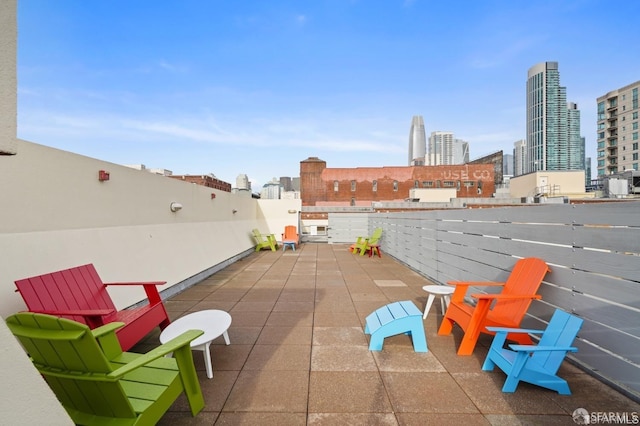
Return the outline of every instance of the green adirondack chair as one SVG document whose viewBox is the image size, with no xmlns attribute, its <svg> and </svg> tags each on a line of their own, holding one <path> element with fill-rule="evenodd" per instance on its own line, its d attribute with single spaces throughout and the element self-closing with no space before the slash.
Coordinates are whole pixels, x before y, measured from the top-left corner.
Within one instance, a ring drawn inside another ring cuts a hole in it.
<svg viewBox="0 0 640 426">
<path fill-rule="evenodd" d="M 83 425 L 155 425 L 181 393 L 185 392 L 193 415 L 198 414 L 204 406 L 204 400 L 193 362 L 190 342 L 203 333 L 198 330 L 191 330 L 145 354 L 122 352 L 115 332 L 123 323 L 110 323 L 92 330 L 88 326 L 72 320 L 41 314 L 22 312 L 6 318 L 7 326 L 19 340 L 74 422 Z M 173 351 L 174 358 L 164 357 Z"/>
<path fill-rule="evenodd" d="M 277 240 L 273 234 L 261 234 L 257 228 L 252 230 L 254 238 L 257 244 L 255 250 L 257 252 L 264 248 L 268 248 L 272 250 L 272 251 L 276 251 L 277 247 Z"/>
<path fill-rule="evenodd" d="M 362 257 L 371 246 L 371 245 L 378 244 L 379 240 L 382 236 L 383 229 L 379 227 L 374 230 L 373 234 L 369 237 L 358 237 L 356 243 L 350 246 L 350 250 L 353 253 L 359 253 Z"/>
</svg>

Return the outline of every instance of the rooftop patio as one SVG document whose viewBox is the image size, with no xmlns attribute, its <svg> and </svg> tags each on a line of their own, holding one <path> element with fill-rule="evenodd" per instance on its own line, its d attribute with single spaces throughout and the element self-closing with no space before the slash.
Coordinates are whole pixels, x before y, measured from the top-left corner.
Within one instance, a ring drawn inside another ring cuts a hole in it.
<svg viewBox="0 0 640 426">
<path fill-rule="evenodd" d="M 232 345 L 226 346 L 221 336 L 212 345 L 214 378 L 207 379 L 201 351 L 193 353 L 206 401 L 206 408 L 195 418 L 191 416 L 184 398 L 180 399 L 163 418 L 163 424 L 271 424 L 275 425 L 340 424 L 574 424 L 570 414 L 579 407 L 591 412 L 631 413 L 640 411 L 638 404 L 565 361 L 558 375 L 568 380 L 573 394 L 567 397 L 522 382 L 513 395 L 500 392 L 506 376 L 497 369 L 491 373 L 480 371 L 490 340 L 483 337 L 471 357 L 459 357 L 455 352 L 463 333 L 456 327 L 452 336 L 437 336 L 437 329 L 442 317 L 439 304 L 435 302 L 425 323 L 429 353 L 414 353 L 410 338 L 404 335 L 386 339 L 382 352 L 370 352 L 363 327 L 365 317 L 375 309 L 391 301 L 412 300 L 422 311 L 427 295 L 420 287 L 432 283 L 389 256 L 368 258 L 351 254 L 345 245 L 304 244 L 296 251 L 265 251 L 248 256 L 165 302 L 172 319 L 206 308 L 229 311 L 233 318 L 229 333 Z M 158 345 L 159 332 L 155 332 L 133 349 L 144 352 Z"/>
</svg>

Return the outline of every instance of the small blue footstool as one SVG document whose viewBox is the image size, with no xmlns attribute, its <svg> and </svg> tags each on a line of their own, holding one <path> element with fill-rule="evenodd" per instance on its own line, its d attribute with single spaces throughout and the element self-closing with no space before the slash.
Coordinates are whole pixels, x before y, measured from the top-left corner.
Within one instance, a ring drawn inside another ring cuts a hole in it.
<svg viewBox="0 0 640 426">
<path fill-rule="evenodd" d="M 422 317 L 422 313 L 412 301 L 401 301 L 382 306 L 366 317 L 365 334 L 371 334 L 369 350 L 374 351 L 381 351 L 383 346 L 384 338 L 403 333 L 411 335 L 414 349 L 415 352 L 428 352 L 427 345 Z"/>
</svg>

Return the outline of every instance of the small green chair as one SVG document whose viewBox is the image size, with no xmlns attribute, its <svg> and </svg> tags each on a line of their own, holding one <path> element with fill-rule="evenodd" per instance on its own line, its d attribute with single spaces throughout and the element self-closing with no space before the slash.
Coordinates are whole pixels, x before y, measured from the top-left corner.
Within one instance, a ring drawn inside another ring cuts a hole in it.
<svg viewBox="0 0 640 426">
<path fill-rule="evenodd" d="M 197 330 L 190 330 L 161 346 L 145 354 L 122 352 L 115 332 L 123 323 L 110 323 L 92 330 L 86 325 L 71 320 L 43 314 L 24 312 L 11 315 L 6 320 L 9 329 L 17 337 L 39 371 L 44 377 L 74 422 L 83 425 L 155 425 L 181 393 L 185 391 L 193 416 L 197 414 L 204 408 L 204 400 L 196 373 L 189 343 L 204 332 Z M 174 358 L 164 357 L 173 351 Z"/>
<path fill-rule="evenodd" d="M 257 244 L 255 250 L 257 252 L 264 248 L 269 248 L 273 251 L 276 251 L 278 245 L 275 236 L 272 234 L 264 234 L 264 237 L 257 228 L 252 230 L 254 238 Z"/>
<path fill-rule="evenodd" d="M 359 252 L 362 257 L 370 247 L 370 245 L 378 244 L 379 239 L 382 237 L 383 229 L 380 227 L 374 230 L 373 234 L 369 237 L 358 237 L 356 243 L 350 246 L 350 251 L 355 254 Z"/>
</svg>

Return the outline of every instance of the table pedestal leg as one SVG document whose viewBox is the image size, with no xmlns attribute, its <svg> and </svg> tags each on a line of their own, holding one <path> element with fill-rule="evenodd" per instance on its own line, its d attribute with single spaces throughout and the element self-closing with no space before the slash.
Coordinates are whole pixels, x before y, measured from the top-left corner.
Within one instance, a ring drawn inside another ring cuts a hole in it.
<svg viewBox="0 0 640 426">
<path fill-rule="evenodd" d="M 423 316 L 423 319 L 426 319 L 428 313 L 435 297 L 433 294 L 429 294 L 425 308 Z"/>
<path fill-rule="evenodd" d="M 204 360 L 206 368 L 207 377 L 210 379 L 213 378 L 212 362 L 211 361 L 210 346 L 211 342 L 208 343 L 202 346 L 204 346 Z"/>
</svg>

